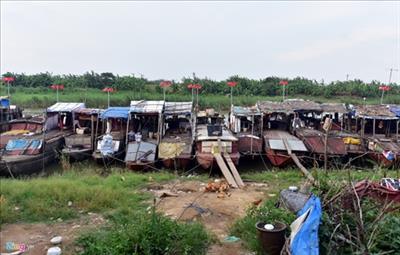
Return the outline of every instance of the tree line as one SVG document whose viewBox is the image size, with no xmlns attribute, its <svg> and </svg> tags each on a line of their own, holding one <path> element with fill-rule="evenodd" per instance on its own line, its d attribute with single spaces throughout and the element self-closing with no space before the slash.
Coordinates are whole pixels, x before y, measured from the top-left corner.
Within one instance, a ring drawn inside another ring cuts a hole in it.
<svg viewBox="0 0 400 255">
<path fill-rule="evenodd" d="M 382 94 L 379 88 L 383 83 L 374 80 L 370 83 L 366 83 L 358 79 L 346 81 L 338 81 L 326 83 L 301 77 L 290 79 L 279 77 L 267 77 L 263 79 L 253 79 L 237 76 L 232 76 L 225 80 L 219 81 L 206 78 L 190 77 L 185 77 L 178 81 L 172 80 L 172 85 L 169 89 L 169 93 L 186 94 L 192 93 L 187 87 L 188 84 L 195 83 L 201 84 L 202 88 L 198 93 L 205 94 L 230 94 L 230 89 L 225 82 L 230 81 L 234 81 L 239 82 L 234 89 L 234 95 L 259 96 L 274 96 L 282 94 L 282 85 L 279 84 L 281 80 L 288 80 L 287 91 L 289 95 L 298 95 L 321 96 L 328 98 L 342 96 L 369 97 L 378 97 Z M 146 92 L 163 92 L 159 85 L 162 80 L 151 80 L 133 75 L 116 75 L 110 72 L 98 73 L 92 71 L 79 75 L 72 74 L 64 75 L 56 75 L 49 72 L 29 75 L 22 73 L 4 73 L 3 77 L 14 76 L 13 86 L 32 88 L 44 88 L 49 87 L 53 84 L 62 84 L 67 88 L 93 88 L 102 89 L 106 87 L 112 87 L 118 90 L 132 90 Z M 400 96 L 400 85 L 392 83 L 389 91 L 385 92 L 390 95 Z"/>
</svg>

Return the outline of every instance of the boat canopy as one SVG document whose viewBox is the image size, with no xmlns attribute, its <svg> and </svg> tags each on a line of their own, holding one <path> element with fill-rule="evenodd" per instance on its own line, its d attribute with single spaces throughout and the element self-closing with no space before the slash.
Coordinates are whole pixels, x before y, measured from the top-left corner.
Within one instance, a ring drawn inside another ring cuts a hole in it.
<svg viewBox="0 0 400 255">
<path fill-rule="evenodd" d="M 192 102 L 165 102 L 165 108 L 164 113 L 167 115 L 178 115 L 176 114 L 184 115 L 188 115 L 192 114 L 192 110 L 193 104 Z"/>
<path fill-rule="evenodd" d="M 396 116 L 400 118 L 400 105 L 393 105 L 391 106 L 390 107 L 390 111 L 396 115 Z"/>
<path fill-rule="evenodd" d="M 152 101 L 143 100 L 139 101 L 131 101 L 130 108 L 130 113 L 159 113 L 159 114 L 163 112 L 164 108 L 165 101 Z"/>
<path fill-rule="evenodd" d="M 354 115 L 357 117 L 367 119 L 376 119 L 389 120 L 398 119 L 398 118 L 395 113 L 391 111 L 391 107 L 387 105 L 360 105 L 354 107 Z"/>
<path fill-rule="evenodd" d="M 351 112 L 349 111 L 351 110 L 347 109 L 346 105 L 342 103 L 322 103 L 321 106 L 323 112 L 330 113 L 339 113 L 343 114 Z"/>
<path fill-rule="evenodd" d="M 80 108 L 76 110 L 74 110 L 75 113 L 89 115 L 99 114 L 103 111 L 102 109 L 92 108 Z"/>
<path fill-rule="evenodd" d="M 119 118 L 128 119 L 130 107 L 109 107 L 101 113 L 100 117 L 101 119 L 114 118 Z"/>
<path fill-rule="evenodd" d="M 260 100 L 257 104 L 258 108 L 264 113 L 283 113 L 290 114 L 296 112 L 314 112 L 321 113 L 323 110 L 320 104 L 317 103 L 312 101 L 299 99 L 288 99 L 283 102 L 261 101 Z"/>
<path fill-rule="evenodd" d="M 75 111 L 81 108 L 85 108 L 85 104 L 83 103 L 71 103 L 59 102 L 47 108 L 47 112 L 70 112 Z"/>
<path fill-rule="evenodd" d="M 257 106 L 250 107 L 234 106 L 233 105 L 233 109 L 232 114 L 236 116 L 246 116 L 261 115 L 261 112 Z"/>
</svg>

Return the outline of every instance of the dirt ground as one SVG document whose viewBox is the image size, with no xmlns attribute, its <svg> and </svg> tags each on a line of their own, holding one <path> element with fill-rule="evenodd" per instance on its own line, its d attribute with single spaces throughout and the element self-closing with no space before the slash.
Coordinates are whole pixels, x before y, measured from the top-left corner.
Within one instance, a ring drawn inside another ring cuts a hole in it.
<svg viewBox="0 0 400 255">
<path fill-rule="evenodd" d="M 157 200 L 157 210 L 164 213 L 166 216 L 184 221 L 198 221 L 202 223 L 210 233 L 214 234 L 218 241 L 209 248 L 208 255 L 224 254 L 235 255 L 246 255 L 253 254 L 244 248 L 241 241 L 231 243 L 223 241 L 229 234 L 229 228 L 234 221 L 239 218 L 244 216 L 247 208 L 253 204 L 256 204 L 267 197 L 268 185 L 259 183 L 246 183 L 246 187 L 242 189 L 230 189 L 225 193 L 223 198 L 219 198 L 217 193 L 203 191 L 208 183 L 190 180 L 186 181 L 177 180 L 163 185 L 157 184 L 152 185 L 145 190 L 159 196 L 165 193 L 170 194 Z M 58 245 L 62 250 L 62 254 L 77 254 L 79 247 L 74 247 L 73 243 L 78 234 L 89 229 L 94 229 L 103 225 L 106 221 L 100 214 L 90 213 L 84 215 L 79 219 L 61 222 L 47 223 L 34 223 L 30 224 L 26 223 L 5 224 L 1 227 L 0 236 L 0 252 L 6 252 L 5 248 L 6 242 L 13 242 L 17 244 L 23 243 L 29 247 L 28 251 L 22 254 L 31 255 L 41 255 L 46 254 L 47 249 L 53 246 L 50 242 L 51 237 L 59 235 L 63 238 L 62 244 Z"/>
<path fill-rule="evenodd" d="M 62 222 L 55 221 L 57 222 L 49 224 L 43 223 L 25 224 L 27 223 L 6 224 L 1 227 L 0 238 L 0 252 L 6 252 L 5 248 L 7 242 L 13 242 L 17 244 L 24 244 L 28 246 L 28 251 L 23 253 L 25 255 L 41 255 L 46 254 L 48 248 L 54 246 L 50 243 L 50 239 L 55 236 L 62 236 L 62 243 L 58 245 L 61 249 L 63 254 L 67 255 L 70 254 L 76 254 L 78 251 L 78 247 L 73 247 L 73 242 L 79 233 L 100 226 L 107 221 L 100 215 L 95 213 L 89 213 L 86 215 L 79 218 L 81 219 Z"/>
<path fill-rule="evenodd" d="M 163 185 L 153 185 L 147 189 L 159 196 L 166 193 L 168 194 L 159 200 L 157 207 L 158 211 L 163 212 L 166 216 L 184 221 L 199 221 L 205 226 L 207 230 L 214 234 L 218 242 L 210 247 L 208 254 L 213 255 L 221 254 L 238 255 L 253 254 L 244 248 L 241 241 L 231 243 L 223 241 L 229 234 L 229 228 L 234 221 L 239 218 L 244 216 L 248 207 L 259 202 L 267 197 L 266 192 L 268 188 L 267 184 L 253 183 L 246 183 L 246 187 L 242 189 L 231 189 L 225 194 L 223 198 L 219 198 L 217 193 L 207 192 L 203 192 L 207 184 L 199 181 L 176 181 Z"/>
</svg>

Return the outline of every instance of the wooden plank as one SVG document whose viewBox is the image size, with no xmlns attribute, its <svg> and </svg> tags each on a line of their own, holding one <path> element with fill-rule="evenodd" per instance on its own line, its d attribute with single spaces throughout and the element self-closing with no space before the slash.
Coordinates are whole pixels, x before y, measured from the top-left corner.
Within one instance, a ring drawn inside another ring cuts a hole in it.
<svg viewBox="0 0 400 255">
<path fill-rule="evenodd" d="M 218 165 L 220 168 L 225 178 L 229 184 L 235 188 L 238 188 L 238 186 L 225 163 L 220 153 L 215 153 L 214 156 Z"/>
<path fill-rule="evenodd" d="M 239 187 L 244 187 L 245 185 L 241 178 L 239 173 L 236 168 L 229 154 L 228 153 L 224 153 L 223 156 L 225 159 L 232 173 L 235 180 Z"/>
<path fill-rule="evenodd" d="M 308 180 L 309 178 L 310 182 L 314 184 L 315 182 L 315 180 L 311 173 L 302 165 L 296 154 L 293 154 L 286 138 L 284 138 L 283 141 L 288 153 L 291 157 L 293 161 L 300 169 L 307 178 Z"/>
</svg>

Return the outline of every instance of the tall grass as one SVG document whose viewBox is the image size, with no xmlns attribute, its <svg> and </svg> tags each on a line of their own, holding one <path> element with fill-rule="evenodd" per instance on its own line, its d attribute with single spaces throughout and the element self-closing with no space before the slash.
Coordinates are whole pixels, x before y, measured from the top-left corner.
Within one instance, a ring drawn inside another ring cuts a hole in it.
<svg viewBox="0 0 400 255">
<path fill-rule="evenodd" d="M 20 221 L 32 222 L 39 221 L 50 221 L 57 218 L 68 219 L 79 216 L 80 212 L 106 212 L 117 208 L 121 209 L 126 208 L 135 208 L 139 209 L 145 207 L 144 201 L 149 199 L 149 195 L 138 191 L 142 187 L 152 181 L 162 181 L 172 179 L 174 176 L 168 173 L 146 174 L 141 174 L 129 172 L 123 173 L 119 173 L 115 171 L 107 177 L 102 177 L 96 174 L 86 165 L 81 165 L 72 170 L 66 172 L 62 175 L 58 174 L 45 178 L 27 179 L 23 180 L 1 179 L 0 192 L 0 223 L 10 223 Z M 72 201 L 72 206 L 68 206 L 68 201 Z"/>
<path fill-rule="evenodd" d="M 17 87 L 11 89 L 12 103 L 25 108 L 45 108 L 56 102 L 56 92 L 43 87 L 33 88 L 25 88 Z M 107 108 L 107 93 L 97 89 L 89 88 L 85 89 L 73 88 L 67 88 L 59 93 L 59 100 L 66 102 L 85 102 L 88 107 L 92 107 Z M 150 92 L 125 90 L 121 90 L 111 94 L 110 99 L 111 106 L 129 106 L 131 100 L 163 100 L 163 94 L 156 91 Z M 328 98 L 321 96 L 317 97 L 309 95 L 289 95 L 288 98 L 300 98 L 312 100 L 320 102 L 335 102 L 355 104 L 376 104 L 380 102 L 380 98 L 369 98 L 364 102 L 363 98 L 355 97 Z M 220 110 L 229 110 L 230 106 L 230 95 L 199 94 L 199 104 L 201 108 L 211 107 Z M 246 106 L 253 105 L 259 100 L 267 100 L 278 101 L 283 99 L 279 96 L 254 96 L 234 95 L 233 100 L 234 104 Z M 191 94 L 166 93 L 166 101 L 191 101 Z M 400 104 L 400 95 L 388 95 L 383 102 Z M 7 90 L 2 89 L 3 92 Z"/>
</svg>

